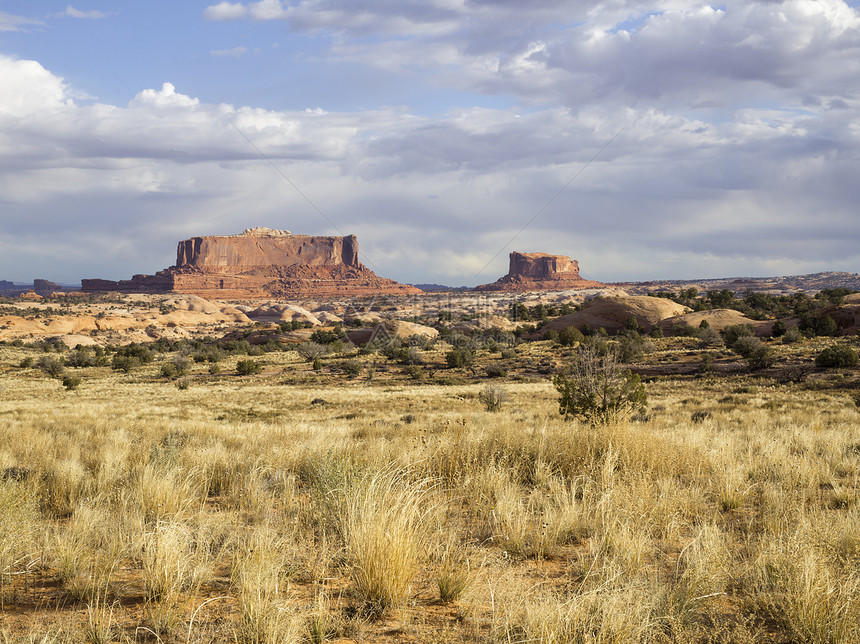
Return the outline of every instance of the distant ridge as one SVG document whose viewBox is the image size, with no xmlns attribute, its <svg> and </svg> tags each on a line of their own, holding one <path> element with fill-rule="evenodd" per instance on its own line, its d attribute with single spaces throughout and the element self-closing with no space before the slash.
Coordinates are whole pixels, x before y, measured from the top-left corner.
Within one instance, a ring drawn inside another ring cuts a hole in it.
<svg viewBox="0 0 860 644">
<path fill-rule="evenodd" d="M 805 292 L 817 292 L 825 289 L 844 288 L 860 291 L 860 274 L 845 272 L 820 272 L 811 274 L 768 277 L 737 277 L 682 280 L 656 280 L 640 282 L 622 282 L 610 284 L 613 286 L 623 288 L 632 294 L 661 290 L 672 290 L 682 287 L 695 287 L 702 291 L 727 289 L 736 293 L 746 291 L 766 291 L 778 293 Z"/>
<path fill-rule="evenodd" d="M 428 292 L 443 291 L 461 291 L 470 290 L 469 287 L 463 286 L 456 287 L 438 284 L 410 284 L 422 291 Z"/>
</svg>

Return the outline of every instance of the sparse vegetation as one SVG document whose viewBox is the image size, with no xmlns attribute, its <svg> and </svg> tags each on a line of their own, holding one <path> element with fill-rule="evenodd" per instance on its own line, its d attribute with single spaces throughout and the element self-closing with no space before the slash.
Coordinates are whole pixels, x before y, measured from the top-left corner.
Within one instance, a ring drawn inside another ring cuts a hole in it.
<svg viewBox="0 0 860 644">
<path fill-rule="evenodd" d="M 815 359 L 816 365 L 823 368 L 839 368 L 852 367 L 858 365 L 858 357 L 857 352 L 850 347 L 846 346 L 830 346 L 820 352 Z"/>
<path fill-rule="evenodd" d="M 566 418 L 573 417 L 580 418 L 588 423 L 611 423 L 634 411 L 644 411 L 647 401 L 645 389 L 638 375 L 627 369 L 622 368 L 618 349 L 612 348 L 602 350 L 597 343 L 580 347 L 568 369 L 554 378 L 553 383 L 559 394 L 559 411 Z"/>
<path fill-rule="evenodd" d="M 247 359 L 237 361 L 236 369 L 237 373 L 242 376 L 258 374 L 262 371 L 262 365 L 256 361 Z"/>
<path fill-rule="evenodd" d="M 856 336 L 800 335 L 789 344 L 733 331 L 749 356 L 702 340 L 705 326 L 688 335 L 641 338 L 645 324 L 608 336 L 596 329 L 569 345 L 521 335 L 515 347 L 501 332 L 443 333 L 438 343 L 401 342 L 395 353 L 364 358 L 353 347 L 308 359 L 264 336 L 281 328 L 247 328 L 224 338 L 163 339 L 139 348 L 69 349 L 57 342 L 0 343 L 0 419 L 0 600 L 2 641 L 320 642 L 328 639 L 490 643 L 603 641 L 690 644 L 767 641 L 848 644 L 860 639 L 858 610 L 860 439 Z M 85 383 L 72 394 L 58 395 L 59 382 L 37 366 L 42 357 L 55 360 Z M 561 313 L 560 306 L 525 304 L 523 313 L 534 325 Z M 161 368 L 184 361 L 189 372 L 166 386 Z M 449 370 L 448 356 L 455 348 L 470 353 L 470 361 Z M 266 367 L 253 378 L 234 377 L 244 362 Z M 116 357 L 135 361 L 129 373 L 111 367 Z M 731 297 L 763 311 L 772 301 Z M 773 361 L 751 371 L 759 348 Z M 624 364 L 620 350 L 648 342 Z M 711 302 L 709 294 L 685 294 L 688 303 Z M 347 378 L 354 364 L 368 370 L 368 377 Z M 819 311 L 833 300 L 807 298 Z M 411 348 L 422 363 L 403 361 Z"/>
</svg>

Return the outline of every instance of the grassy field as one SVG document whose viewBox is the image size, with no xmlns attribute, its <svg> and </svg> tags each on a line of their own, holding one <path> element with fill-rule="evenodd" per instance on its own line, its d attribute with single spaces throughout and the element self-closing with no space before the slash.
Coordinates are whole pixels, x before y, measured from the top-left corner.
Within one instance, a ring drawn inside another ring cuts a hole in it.
<svg viewBox="0 0 860 644">
<path fill-rule="evenodd" d="M 566 363 L 572 351 L 541 342 L 519 346 L 505 377 L 487 379 L 483 368 L 499 360 L 482 349 L 475 369 L 447 369 L 444 343 L 424 353 L 432 367 L 413 375 L 378 356 L 327 356 L 317 371 L 290 350 L 257 357 L 262 373 L 239 377 L 236 356 L 224 358 L 218 375 L 197 362 L 181 381 L 167 380 L 158 371 L 169 355 L 124 374 L 101 366 L 73 370 L 83 382 L 73 391 L 37 369 L 18 366 L 40 352 L 24 347 L 0 346 L 0 642 L 482 642 L 788 642 L 847 643 L 860 641 L 860 414 L 854 400 L 860 381 L 856 368 L 814 373 L 798 382 L 781 382 L 777 372 L 751 373 L 726 349 L 701 349 L 694 338 L 654 339 L 654 351 L 640 364 L 650 401 L 646 414 L 598 427 L 562 419 L 549 372 Z M 504 389 L 508 399 L 496 413 L 488 411 L 478 395 L 489 382 Z M 782 362 L 811 357 L 820 347 L 813 340 L 779 348 Z M 671 375 L 672 369 L 699 364 L 704 350 L 714 357 L 698 375 Z M 362 374 L 351 378 L 335 367 L 346 360 L 362 360 Z"/>
</svg>

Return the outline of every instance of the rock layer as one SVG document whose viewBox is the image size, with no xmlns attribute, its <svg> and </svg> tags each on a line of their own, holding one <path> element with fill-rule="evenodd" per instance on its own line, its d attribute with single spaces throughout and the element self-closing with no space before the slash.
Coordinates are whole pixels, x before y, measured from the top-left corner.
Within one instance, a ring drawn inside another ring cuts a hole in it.
<svg viewBox="0 0 860 644">
<path fill-rule="evenodd" d="M 238 235 L 193 237 L 178 243 L 176 265 L 152 275 L 135 275 L 129 280 L 116 281 L 93 279 L 82 280 L 82 290 L 86 292 L 111 291 L 157 293 L 172 292 L 188 293 L 208 298 L 330 297 L 372 294 L 410 294 L 420 292 L 413 287 L 379 277 L 359 262 L 357 236 L 332 237 L 293 235 L 287 231 L 255 228 Z"/>
<path fill-rule="evenodd" d="M 510 255 L 510 266 L 508 274 L 491 284 L 487 284 L 476 287 L 475 291 L 517 291 L 578 289 L 600 287 L 601 283 L 584 279 L 580 276 L 578 261 L 566 256 L 541 253 L 522 253 L 514 251 Z"/>
</svg>

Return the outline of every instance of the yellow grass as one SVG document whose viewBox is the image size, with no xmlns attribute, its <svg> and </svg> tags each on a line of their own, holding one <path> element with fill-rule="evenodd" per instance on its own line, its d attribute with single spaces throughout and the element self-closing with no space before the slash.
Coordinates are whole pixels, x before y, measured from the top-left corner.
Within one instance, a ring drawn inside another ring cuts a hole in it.
<svg viewBox="0 0 860 644">
<path fill-rule="evenodd" d="M 25 479 L 0 478 L 0 632 L 5 641 L 143 640 L 148 631 L 169 642 L 200 641 L 394 641 L 392 633 L 415 641 L 524 642 L 643 642 L 780 641 L 846 643 L 860 641 L 860 505 L 860 415 L 848 396 L 838 392 L 736 378 L 664 379 L 649 383 L 650 417 L 599 428 L 565 421 L 558 415 L 555 391 L 548 379 L 504 382 L 509 399 L 498 412 L 488 412 L 478 397 L 483 383 L 443 386 L 395 378 L 356 379 L 294 374 L 308 367 L 291 353 L 265 355 L 266 369 L 260 377 L 209 376 L 206 364 L 194 364 L 186 391 L 158 377 L 157 363 L 125 375 L 93 367 L 75 393 L 35 371 L 2 373 L 0 468 L 27 470 Z M 17 365 L 24 350 L 0 347 L 0 365 Z M 700 423 L 691 418 L 701 409 L 712 413 Z"/>
</svg>

